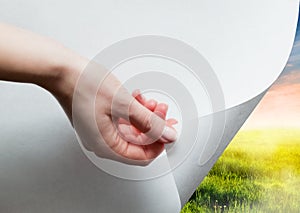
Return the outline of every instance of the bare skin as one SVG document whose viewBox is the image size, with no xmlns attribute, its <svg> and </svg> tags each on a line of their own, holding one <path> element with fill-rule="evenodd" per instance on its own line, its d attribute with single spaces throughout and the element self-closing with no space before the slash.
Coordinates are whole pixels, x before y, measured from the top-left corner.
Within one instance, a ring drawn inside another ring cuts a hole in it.
<svg viewBox="0 0 300 213">
<path fill-rule="evenodd" d="M 141 95 L 139 91 L 134 91 L 132 95 L 124 88 L 115 76 L 110 75 L 108 81 L 104 82 L 104 87 L 99 89 L 96 96 L 95 109 L 96 120 L 98 128 L 97 131 L 101 132 L 102 139 L 95 142 L 89 142 L 85 143 L 87 149 L 101 157 L 108 158 L 121 161 L 120 158 L 116 158 L 106 152 L 102 145 L 109 147 L 116 155 L 126 159 L 145 162 L 147 164 L 159 155 L 164 149 L 164 144 L 176 141 L 176 130 L 171 126 L 178 122 L 174 119 L 165 120 L 168 108 L 166 104 L 158 103 L 154 100 L 147 100 Z M 0 80 L 35 84 L 47 90 L 55 96 L 72 122 L 72 105 L 74 90 L 77 82 L 82 72 L 90 61 L 53 40 L 19 28 L 0 23 Z M 115 100 L 117 106 L 114 116 L 111 112 L 113 94 L 120 90 L 121 87 L 122 97 Z M 82 100 L 90 98 L 86 91 L 82 91 Z M 113 123 L 114 118 L 118 120 L 117 125 L 117 129 Z M 152 131 L 156 126 L 163 127 L 156 131 Z M 83 105 L 81 113 L 86 113 Z M 129 109 L 129 114 L 126 114 L 125 109 Z M 150 143 L 151 139 L 155 140 Z"/>
</svg>

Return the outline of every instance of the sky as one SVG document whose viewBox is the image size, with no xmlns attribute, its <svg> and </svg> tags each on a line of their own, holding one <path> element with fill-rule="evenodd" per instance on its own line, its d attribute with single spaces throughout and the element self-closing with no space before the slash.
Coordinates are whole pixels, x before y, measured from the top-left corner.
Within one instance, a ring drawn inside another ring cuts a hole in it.
<svg viewBox="0 0 300 213">
<path fill-rule="evenodd" d="M 300 22 L 298 19 L 298 26 L 293 48 L 286 66 L 282 73 L 275 83 L 272 86 L 256 108 L 250 116 L 242 128 L 247 129 L 277 128 L 300 128 Z"/>
</svg>

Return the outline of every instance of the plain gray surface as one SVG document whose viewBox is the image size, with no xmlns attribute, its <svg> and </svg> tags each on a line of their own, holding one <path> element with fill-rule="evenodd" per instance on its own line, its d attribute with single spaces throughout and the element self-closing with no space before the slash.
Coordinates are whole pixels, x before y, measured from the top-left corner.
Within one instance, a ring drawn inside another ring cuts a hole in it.
<svg viewBox="0 0 300 213">
<path fill-rule="evenodd" d="M 24 86 L 4 83 L 0 83 L 0 97 L 1 101 L 0 108 L 1 115 L 0 126 L 0 190 L 0 212 L 13 213 L 33 213 L 44 212 L 55 213 L 62 212 L 66 213 L 99 212 L 117 212 L 121 209 L 123 213 L 142 212 L 179 212 L 180 204 L 176 186 L 171 174 L 155 180 L 142 182 L 122 180 L 109 175 L 100 170 L 89 161 L 83 153 L 77 141 L 74 133 L 66 117 L 54 98 L 44 91 L 34 86 Z"/>
</svg>

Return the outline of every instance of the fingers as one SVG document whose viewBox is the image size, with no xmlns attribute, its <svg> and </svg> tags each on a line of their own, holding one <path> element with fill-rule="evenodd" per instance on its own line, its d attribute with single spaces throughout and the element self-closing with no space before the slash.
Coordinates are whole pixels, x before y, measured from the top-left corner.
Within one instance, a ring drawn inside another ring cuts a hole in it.
<svg viewBox="0 0 300 213">
<path fill-rule="evenodd" d="M 134 90 L 136 91 L 133 91 L 132 95 L 138 102 L 142 104 L 147 108 L 153 112 L 154 112 L 159 116 L 165 120 L 166 114 L 167 114 L 168 106 L 165 104 L 157 104 L 157 101 L 153 100 L 154 99 L 146 100 L 147 99 L 143 96 L 142 96 L 139 90 Z M 130 122 L 122 118 L 119 118 L 119 124 L 125 124 L 130 125 Z M 133 127 L 128 129 L 132 130 L 130 129 L 135 129 L 135 131 L 140 132 L 140 131 L 132 126 Z M 175 118 L 174 120 L 176 121 Z"/>
<path fill-rule="evenodd" d="M 132 143 L 140 145 L 147 145 L 149 140 L 148 136 L 142 133 L 136 128 L 134 126 L 130 125 L 130 123 L 124 119 L 120 119 L 118 124 L 118 128 L 119 132 L 122 136 L 123 139 Z M 165 104 L 158 104 L 156 108 L 154 109 L 154 113 L 155 113 L 163 119 L 165 119 L 165 118 L 167 111 L 167 105 Z M 169 143 L 169 141 L 167 141 L 160 141 L 163 142 Z"/>
<path fill-rule="evenodd" d="M 129 162 L 132 160 L 134 161 L 129 164 L 143 165 L 147 165 L 155 158 L 164 150 L 164 145 L 161 143 L 155 143 L 148 145 L 143 146 L 131 143 L 121 137 L 120 137 L 119 133 L 111 121 L 107 120 L 106 122 L 99 125 L 101 133 L 106 145 L 117 155 L 114 157 L 120 157 L 124 158 L 122 162 Z M 101 157 L 107 157 L 102 154 L 103 147 L 99 146 L 98 150 L 95 150 L 95 154 Z M 127 127 L 125 128 L 130 128 L 130 126 L 122 124 Z M 108 158 L 112 158 L 111 156 Z"/>
<path fill-rule="evenodd" d="M 137 95 L 135 97 L 139 102 L 144 104 L 144 106 L 155 113 L 163 119 L 165 119 L 168 108 L 166 104 L 156 104 L 158 103 L 154 100 L 148 100 L 148 101 L 143 97 L 141 97 L 140 93 L 138 93 L 139 97 L 134 91 L 133 95 Z M 126 135 L 131 135 L 132 133 L 134 137 L 137 137 L 138 134 L 141 133 L 138 129 L 131 125 L 130 122 L 122 118 L 119 118 L 118 124 L 120 132 L 121 132 L 124 137 L 126 137 Z M 137 143 L 136 139 L 134 143 Z"/>
<path fill-rule="evenodd" d="M 134 144 L 141 145 L 146 145 L 155 142 L 166 143 L 170 143 L 174 141 L 172 141 L 161 138 L 160 138 L 156 141 L 151 140 L 148 136 L 140 131 L 124 119 L 119 119 L 118 126 L 119 133 L 120 133 L 123 139 Z M 141 103 L 142 103 L 150 109 L 158 116 L 164 120 L 165 120 L 168 109 L 168 105 L 161 103 L 157 104 L 157 102 L 155 101 L 151 100 L 147 100 L 142 96 L 138 90 L 137 90 L 133 92 L 133 96 Z M 172 126 L 173 122 L 175 125 L 176 121 L 175 119 L 170 120 L 170 118 L 166 123 L 167 126 L 175 130 Z M 155 104 L 151 104 L 154 103 L 155 102 Z"/>
<path fill-rule="evenodd" d="M 139 90 L 135 90 L 132 94 L 136 99 L 138 102 L 142 104 L 150 110 L 152 111 L 158 116 L 164 120 L 165 120 L 168 109 L 168 105 L 163 103 L 156 104 L 158 102 L 152 99 L 150 100 L 146 100 L 146 98 L 141 94 Z M 177 120 L 173 119 L 169 119 L 168 121 L 167 119 L 166 125 L 176 132 L 174 128 L 171 126 L 177 123 Z M 158 141 L 168 143 L 173 142 L 171 139 L 171 141 L 163 137 Z M 141 138 L 138 139 L 141 140 L 145 138 L 143 137 Z"/>
<path fill-rule="evenodd" d="M 134 90 L 132 94 L 132 95 L 137 101 L 148 109 L 152 111 L 154 111 L 154 109 L 155 109 L 157 105 L 157 101 L 153 100 L 154 99 L 146 100 L 146 99 L 140 92 L 140 90 Z"/>
<path fill-rule="evenodd" d="M 168 109 L 168 105 L 163 103 L 159 103 L 154 110 L 154 113 L 160 117 L 165 120 Z"/>
<path fill-rule="evenodd" d="M 169 119 L 165 122 L 167 122 L 167 125 L 172 126 L 177 124 L 178 122 L 176 119 L 172 118 L 170 119 Z"/>
<path fill-rule="evenodd" d="M 170 142 L 176 141 L 177 135 L 176 131 L 168 126 L 167 126 L 165 121 L 162 117 L 163 117 L 164 113 L 160 111 L 158 111 L 154 113 L 139 103 L 138 101 L 134 100 L 131 105 L 129 111 L 129 118 L 131 123 L 138 129 L 142 132 L 146 134 L 149 138 L 151 138 L 153 142 L 157 140 L 162 137 L 164 139 Z"/>
<path fill-rule="evenodd" d="M 108 123 L 101 125 L 104 130 L 102 133 L 107 145 L 120 157 L 124 158 L 123 162 L 138 165 L 147 165 L 164 150 L 164 143 L 169 143 L 174 141 L 174 135 L 172 140 L 163 137 L 166 132 L 166 128 L 170 128 L 176 136 L 176 132 L 172 125 L 178 122 L 174 119 L 165 120 L 168 109 L 168 105 L 162 103 L 158 103 L 154 100 L 146 100 L 146 98 L 141 95 L 139 91 L 136 91 L 132 94 L 135 98 L 134 102 L 130 105 L 130 122 L 121 117 L 118 121 L 118 131 L 113 124 Z M 156 131 L 155 127 L 162 127 Z"/>
<path fill-rule="evenodd" d="M 155 143 L 147 145 L 141 146 L 143 145 L 138 145 L 130 143 L 129 142 L 127 148 L 125 152 L 123 152 L 123 156 L 127 158 L 134 159 L 132 160 L 150 161 L 156 158 L 164 149 L 164 144 L 160 143 Z"/>
<path fill-rule="evenodd" d="M 146 100 L 144 96 L 139 92 L 141 91 L 137 89 L 138 90 L 134 90 L 132 93 L 132 96 L 140 103 L 143 105 L 145 105 Z"/>
</svg>

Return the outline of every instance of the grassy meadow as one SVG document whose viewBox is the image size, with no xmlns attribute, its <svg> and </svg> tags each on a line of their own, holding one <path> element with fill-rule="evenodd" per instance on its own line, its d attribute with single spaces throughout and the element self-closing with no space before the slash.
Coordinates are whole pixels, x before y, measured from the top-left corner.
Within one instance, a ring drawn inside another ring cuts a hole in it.
<svg viewBox="0 0 300 213">
<path fill-rule="evenodd" d="M 190 200 L 184 207 L 181 213 L 216 212 L 241 212 L 296 213 L 300 212 L 300 129 L 267 129 L 263 130 L 241 130 L 236 136 L 196 191 Z"/>
</svg>

